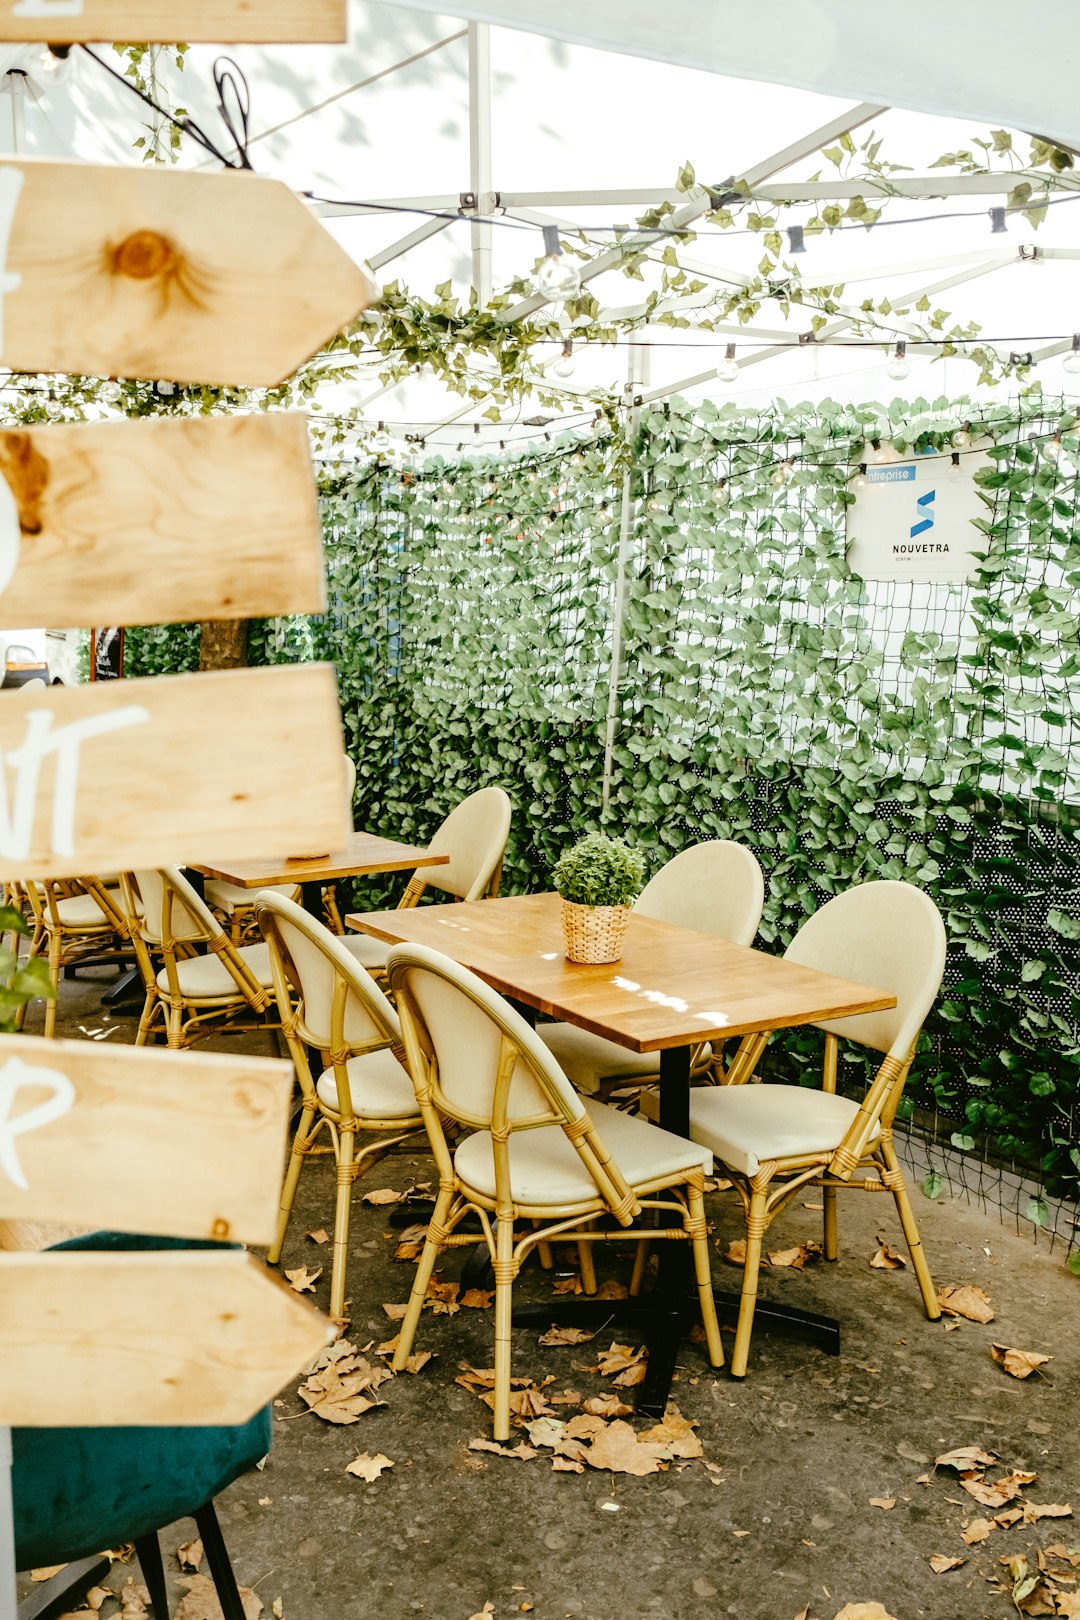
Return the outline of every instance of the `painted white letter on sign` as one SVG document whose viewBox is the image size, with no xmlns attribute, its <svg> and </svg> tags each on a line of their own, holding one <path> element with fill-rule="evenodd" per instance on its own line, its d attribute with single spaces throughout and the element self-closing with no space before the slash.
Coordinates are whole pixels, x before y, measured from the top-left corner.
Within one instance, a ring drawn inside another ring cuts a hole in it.
<svg viewBox="0 0 1080 1620">
<path fill-rule="evenodd" d="M 16 1146 L 17 1137 L 42 1128 L 70 1111 L 76 1099 L 75 1088 L 70 1079 L 53 1069 L 26 1064 L 20 1058 L 12 1057 L 0 1071 L 0 1167 L 12 1183 L 23 1191 L 28 1190 L 28 1183 L 19 1161 Z M 12 1120 L 11 1113 L 17 1093 L 24 1088 L 44 1088 L 53 1093 L 48 1099 L 26 1110 Z"/>
<path fill-rule="evenodd" d="M 79 17 L 83 15 L 84 7 L 84 0 L 18 0 L 12 15 L 23 17 L 57 18 Z"/>
<path fill-rule="evenodd" d="M 27 716 L 27 733 L 20 747 L 0 757 L 0 854 L 10 859 L 25 859 L 30 853 L 37 809 L 38 787 L 42 763 L 49 754 L 57 754 L 51 829 L 51 847 L 54 855 L 74 856 L 80 744 L 95 737 L 149 721 L 149 710 L 134 704 L 112 712 L 69 724 L 52 733 L 53 714 L 47 709 L 34 709 Z M 6 768 L 10 764 L 16 771 L 13 801 L 9 798 Z"/>
</svg>

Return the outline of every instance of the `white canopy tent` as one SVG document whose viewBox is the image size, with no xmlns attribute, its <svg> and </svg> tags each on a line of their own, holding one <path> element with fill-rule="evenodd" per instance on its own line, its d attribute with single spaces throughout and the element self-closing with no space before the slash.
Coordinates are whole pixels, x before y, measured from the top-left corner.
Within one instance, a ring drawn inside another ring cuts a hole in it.
<svg viewBox="0 0 1080 1620">
<path fill-rule="evenodd" d="M 552 379 L 566 395 L 564 416 L 525 398 L 512 421 L 489 422 L 485 400 L 463 402 L 432 375 L 412 376 L 385 388 L 374 360 L 351 382 L 326 388 L 329 406 L 452 451 L 458 443 L 514 442 L 538 431 L 521 423 L 540 414 L 559 426 L 588 421 L 600 391 L 620 398 L 630 370 L 643 397 L 705 393 L 754 406 L 776 396 L 857 398 L 1007 392 L 1012 385 L 978 391 L 974 365 L 914 344 L 925 329 L 909 311 L 923 293 L 1003 352 L 1032 352 L 1043 387 L 1055 393 L 1076 382 L 1061 367 L 1079 323 L 1080 179 L 1062 175 L 1060 196 L 1037 234 L 1018 213 L 994 234 L 989 213 L 1024 176 L 1022 163 L 992 175 L 929 168 L 942 152 L 967 147 L 985 128 L 901 108 L 940 106 L 999 124 L 1011 113 L 1019 133 L 1062 134 L 1071 47 L 1041 53 L 1038 83 L 1005 51 L 992 72 L 972 60 L 989 47 L 998 0 L 980 9 L 978 32 L 940 18 L 921 83 L 913 84 L 915 43 L 928 37 L 912 13 L 886 43 L 883 23 L 834 5 L 823 28 L 820 7 L 762 7 L 773 56 L 762 56 L 759 19 L 684 1 L 658 15 L 634 0 L 572 10 L 563 3 L 463 6 L 456 12 L 354 0 L 350 46 L 234 49 L 252 91 L 250 156 L 255 168 L 326 200 L 315 205 L 351 255 L 427 297 L 446 280 L 464 301 L 475 286 L 482 300 L 533 270 L 545 222 L 584 234 L 589 259 L 581 273 L 603 309 L 639 315 L 661 272 L 648 264 L 637 282 L 622 275 L 614 230 L 665 200 L 700 236 L 678 256 L 704 290 L 666 303 L 691 325 L 640 324 L 617 345 L 576 344 L 573 377 Z M 710 226 L 706 215 L 731 177 L 745 178 L 762 207 L 785 203 L 784 223 L 798 224 L 826 202 L 863 195 L 884 209 L 872 231 L 848 221 L 836 234 L 809 236 L 801 265 L 807 282 L 845 285 L 841 309 L 813 344 L 805 343 L 810 313 L 766 300 L 752 323 L 714 332 L 694 329 L 694 309 L 755 273 L 763 248 L 759 232 Z M 75 53 L 62 77 L 44 71 L 41 51 L 10 51 L 0 67 L 26 66 L 30 80 L 5 79 L 12 135 L 28 152 L 114 162 L 138 160 L 132 144 L 150 115 L 85 56 Z M 211 90 L 212 49 L 197 48 L 180 74 L 161 51 L 156 70 L 162 89 L 222 142 Z M 833 167 L 819 152 L 847 130 L 882 137 L 882 152 L 909 169 L 890 176 L 884 204 L 865 177 Z M 907 339 L 912 372 L 900 383 L 886 373 L 890 343 Z M 895 311 L 858 330 L 862 300 L 887 297 Z M 678 193 L 674 179 L 687 159 L 707 186 Z M 736 344 L 737 379 L 718 378 L 729 341 Z M 183 166 L 212 166 L 198 146 L 184 142 Z M 507 317 L 529 314 L 542 300 L 518 299 Z M 795 88 L 746 82 L 767 72 Z M 803 25 L 817 18 L 817 43 L 811 52 Z M 876 79 L 856 71 L 863 59 L 875 64 Z M 650 256 L 658 260 L 665 242 L 649 238 Z M 542 356 L 551 374 L 561 348 Z"/>
</svg>

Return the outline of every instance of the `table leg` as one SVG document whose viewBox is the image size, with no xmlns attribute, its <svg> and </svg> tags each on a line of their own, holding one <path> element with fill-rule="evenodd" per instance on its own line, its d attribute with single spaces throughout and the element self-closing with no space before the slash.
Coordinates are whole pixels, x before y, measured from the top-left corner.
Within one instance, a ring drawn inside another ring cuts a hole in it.
<svg viewBox="0 0 1080 1620">
<path fill-rule="evenodd" d="M 322 922 L 322 895 L 324 884 L 320 881 L 306 881 L 301 883 L 301 902 L 303 909 L 318 920 Z"/>
</svg>

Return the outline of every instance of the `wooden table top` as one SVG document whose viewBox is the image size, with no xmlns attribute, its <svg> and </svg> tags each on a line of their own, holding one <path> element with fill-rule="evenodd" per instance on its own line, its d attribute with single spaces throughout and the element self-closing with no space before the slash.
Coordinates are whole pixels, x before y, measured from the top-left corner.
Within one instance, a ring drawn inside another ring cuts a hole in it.
<svg viewBox="0 0 1080 1620">
<path fill-rule="evenodd" d="M 354 831 L 346 848 L 323 855 L 269 857 L 259 860 L 230 861 L 222 864 L 191 864 L 206 877 L 222 880 L 250 890 L 290 882 L 330 882 L 349 876 L 369 875 L 446 864 L 450 858 L 362 831 Z"/>
<path fill-rule="evenodd" d="M 895 1007 L 895 996 L 708 935 L 632 914 L 621 961 L 603 965 L 572 964 L 565 960 L 559 896 L 543 894 L 349 915 L 345 924 L 389 943 L 410 942 L 434 947 L 472 970 L 500 992 L 543 1013 L 604 1036 L 633 1051 L 648 1052 Z"/>
</svg>

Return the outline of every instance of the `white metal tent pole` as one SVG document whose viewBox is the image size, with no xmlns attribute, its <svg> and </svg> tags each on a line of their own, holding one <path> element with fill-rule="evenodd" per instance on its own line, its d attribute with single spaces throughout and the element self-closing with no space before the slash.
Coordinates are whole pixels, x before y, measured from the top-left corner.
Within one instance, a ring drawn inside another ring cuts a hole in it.
<svg viewBox="0 0 1080 1620">
<path fill-rule="evenodd" d="M 491 89 L 490 40 L 488 24 L 470 22 L 468 29 L 468 76 L 470 133 L 470 188 L 476 213 L 481 216 L 490 216 L 492 209 Z M 471 226 L 472 278 L 478 308 L 483 309 L 490 303 L 493 290 L 492 267 L 492 226 L 475 221 Z"/>
<path fill-rule="evenodd" d="M 632 553 L 636 504 L 633 497 L 633 463 L 628 459 L 623 475 L 620 506 L 619 535 L 615 586 L 602 785 L 602 812 L 606 815 L 609 809 L 614 747 L 618 721 L 618 703 L 622 672 L 623 623 L 626 599 L 626 580 Z M 639 385 L 645 379 L 648 356 L 646 345 L 633 344 L 629 349 L 626 391 L 627 410 L 624 429 L 628 445 L 634 444 L 639 417 Z"/>
</svg>

